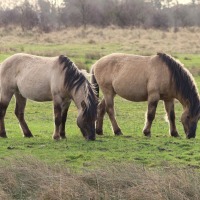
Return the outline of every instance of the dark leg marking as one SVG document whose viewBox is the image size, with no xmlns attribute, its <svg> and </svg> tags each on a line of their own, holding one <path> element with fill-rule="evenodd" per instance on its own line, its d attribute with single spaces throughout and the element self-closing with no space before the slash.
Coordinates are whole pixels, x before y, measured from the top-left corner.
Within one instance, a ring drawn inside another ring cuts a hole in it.
<svg viewBox="0 0 200 200">
<path fill-rule="evenodd" d="M 174 100 L 170 100 L 172 101 L 164 101 L 165 106 L 165 110 L 166 110 L 169 122 L 170 130 L 170 135 L 174 137 L 179 137 L 179 135 L 176 129 L 175 119 L 174 104 Z"/>
<path fill-rule="evenodd" d="M 105 105 L 105 100 L 103 99 L 98 106 L 97 113 L 96 129 L 96 133 L 99 135 L 103 135 L 103 121 L 105 114 L 106 110 Z"/>
<path fill-rule="evenodd" d="M 61 109 L 60 105 L 54 105 L 54 115 L 55 127 L 55 131 L 53 135 L 53 139 L 57 140 L 61 138 L 60 137 L 59 127 L 62 121 L 61 114 Z"/>
<path fill-rule="evenodd" d="M 143 132 L 145 136 L 150 137 L 151 135 L 151 129 L 152 123 L 155 117 L 156 110 L 158 102 L 159 101 L 153 101 L 155 102 L 151 102 L 148 104 L 147 119 L 146 124 L 144 128 Z"/>
<path fill-rule="evenodd" d="M 0 137 L 6 138 L 7 137 L 5 129 L 4 119 L 6 112 L 7 106 L 1 103 L 0 104 Z"/>
<path fill-rule="evenodd" d="M 26 99 L 19 94 L 15 94 L 16 101 L 15 114 L 18 119 L 24 135 L 24 137 L 33 137 L 33 136 L 30 130 L 29 129 L 27 124 L 24 118 L 24 112 L 26 104 Z"/>
</svg>

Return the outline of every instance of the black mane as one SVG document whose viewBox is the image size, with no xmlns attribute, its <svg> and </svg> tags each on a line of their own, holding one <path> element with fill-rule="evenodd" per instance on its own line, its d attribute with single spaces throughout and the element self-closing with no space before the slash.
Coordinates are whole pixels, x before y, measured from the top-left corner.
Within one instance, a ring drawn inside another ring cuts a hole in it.
<svg viewBox="0 0 200 200">
<path fill-rule="evenodd" d="M 164 53 L 157 53 L 157 55 L 161 58 L 163 62 L 165 62 L 170 71 L 172 76 L 172 80 L 174 81 L 176 89 L 176 92 L 180 94 L 184 99 L 189 101 L 190 105 L 190 109 L 189 111 L 191 115 L 192 116 L 193 116 L 197 115 L 200 111 L 200 101 L 197 89 L 192 77 L 184 68 L 182 65 L 173 58 L 170 56 Z"/>
<path fill-rule="evenodd" d="M 86 80 L 85 76 L 84 76 L 76 66 L 69 58 L 62 55 L 61 56 L 60 54 L 59 59 L 60 64 L 63 64 L 63 71 L 65 71 L 65 75 L 64 84 L 66 88 L 70 91 L 74 88 L 75 88 L 76 92 L 79 88 Z"/>
<path fill-rule="evenodd" d="M 97 103 L 97 99 L 93 87 L 87 79 L 83 74 L 69 58 L 65 56 L 61 55 L 59 57 L 59 63 L 63 65 L 63 70 L 65 74 L 64 83 L 65 87 L 70 91 L 73 89 L 75 89 L 75 93 L 81 86 L 84 86 L 85 94 L 85 99 L 86 107 L 84 111 L 83 116 L 89 119 L 97 118 L 96 117 Z"/>
</svg>

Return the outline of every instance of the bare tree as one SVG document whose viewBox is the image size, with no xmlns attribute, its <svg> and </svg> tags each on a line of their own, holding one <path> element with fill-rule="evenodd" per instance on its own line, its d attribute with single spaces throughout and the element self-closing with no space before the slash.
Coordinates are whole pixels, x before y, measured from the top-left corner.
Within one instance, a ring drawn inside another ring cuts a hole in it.
<svg viewBox="0 0 200 200">
<path fill-rule="evenodd" d="M 33 10 L 33 6 L 31 6 L 31 5 L 28 1 L 24 1 L 24 2 L 20 7 L 16 7 L 20 10 L 21 14 L 20 20 L 21 26 L 21 27 L 23 31 L 27 29 L 28 30 L 29 30 L 38 25 L 38 19 L 36 11 Z"/>
<path fill-rule="evenodd" d="M 13 4 L 13 8 L 2 6 L 6 4 L 0 3 L 0 26 L 16 25 L 21 26 L 23 30 L 30 29 L 36 26 L 40 28 L 42 31 L 47 32 L 51 31 L 63 26 L 65 27 L 70 26 L 83 26 L 85 29 L 88 25 L 101 26 L 108 26 L 112 24 L 124 27 L 129 26 L 151 28 L 162 28 L 186 26 L 191 26 L 200 25 L 199 19 L 200 15 L 200 0 L 190 0 L 191 3 L 186 5 L 179 4 L 179 0 L 94 0 L 63 0 L 63 4 L 59 4 L 60 0 L 35 0 L 36 7 L 30 4 L 31 0 L 21 0 L 21 4 L 19 7 L 19 0 Z"/>
</svg>

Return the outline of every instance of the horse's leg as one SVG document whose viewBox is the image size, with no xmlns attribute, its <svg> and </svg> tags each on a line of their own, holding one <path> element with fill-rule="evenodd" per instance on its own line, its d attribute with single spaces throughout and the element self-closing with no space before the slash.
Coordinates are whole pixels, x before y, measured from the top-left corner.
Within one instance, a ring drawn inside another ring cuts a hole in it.
<svg viewBox="0 0 200 200">
<path fill-rule="evenodd" d="M 0 137 L 6 138 L 7 137 L 5 129 L 4 117 L 5 117 L 7 106 L 8 108 L 8 105 L 1 103 L 0 104 Z"/>
<path fill-rule="evenodd" d="M 115 135 L 122 135 L 121 129 L 119 127 L 115 118 L 114 103 L 114 94 L 107 94 L 106 96 L 104 95 L 105 102 L 106 106 L 106 112 L 107 112 L 111 122 Z"/>
<path fill-rule="evenodd" d="M 105 101 L 106 100 L 102 99 L 98 106 L 97 110 L 97 114 L 96 129 L 96 133 L 99 135 L 103 135 L 103 121 L 106 110 L 105 105 Z"/>
<path fill-rule="evenodd" d="M 6 133 L 4 120 L 7 108 L 11 99 L 13 95 L 14 94 L 10 92 L 9 94 L 9 91 L 4 92 L 2 87 L 1 89 L 0 97 L 1 95 L 0 102 L 0 137 L 6 138 L 7 137 Z"/>
<path fill-rule="evenodd" d="M 170 130 L 170 135 L 174 137 L 178 137 L 179 135 L 176 129 L 175 120 L 174 104 L 174 100 L 170 100 L 172 101 L 164 101 L 165 109 L 166 110 L 169 122 Z"/>
<path fill-rule="evenodd" d="M 54 133 L 52 137 L 54 137 L 52 138 L 56 140 L 60 139 L 60 128 L 59 128 L 62 122 L 62 118 L 61 114 L 62 110 L 60 105 L 54 102 L 54 118 L 55 128 Z"/>
<path fill-rule="evenodd" d="M 65 139 L 66 138 L 65 127 L 67 116 L 69 107 L 71 102 L 70 102 L 66 104 L 64 108 L 62 108 L 61 119 L 62 117 L 61 122 L 60 129 L 59 132 L 60 130 L 60 135 L 62 139 Z"/>
<path fill-rule="evenodd" d="M 146 121 L 145 126 L 143 130 L 144 135 L 150 137 L 151 135 L 151 129 L 152 123 L 155 117 L 156 110 L 158 102 L 159 101 L 158 98 L 156 98 L 150 99 L 149 97 L 148 104 L 148 109 L 146 115 Z"/>
<path fill-rule="evenodd" d="M 24 118 L 24 112 L 26 104 L 26 98 L 24 98 L 21 94 L 17 93 L 15 95 L 16 101 L 15 114 L 18 119 L 22 130 L 24 135 L 24 137 L 33 137 L 33 136 L 30 130 L 29 129 L 27 124 Z"/>
</svg>

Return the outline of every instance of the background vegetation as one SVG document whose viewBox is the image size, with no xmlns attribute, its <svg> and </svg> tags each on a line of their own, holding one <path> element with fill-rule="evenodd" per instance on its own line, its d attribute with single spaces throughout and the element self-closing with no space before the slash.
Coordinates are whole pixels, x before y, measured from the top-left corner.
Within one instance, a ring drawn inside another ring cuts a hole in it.
<svg viewBox="0 0 200 200">
<path fill-rule="evenodd" d="M 15 1 L 9 0 L 0 2 L 0 27 L 7 27 L 13 25 L 21 27 L 23 31 L 37 28 L 41 31 L 48 32 L 68 27 L 77 27 L 81 25 L 85 28 L 89 25 L 100 27 L 106 27 L 112 25 L 123 27 L 129 27 L 127 26 L 136 27 L 166 29 L 174 26 L 174 31 L 178 31 L 178 27 L 183 27 L 200 26 L 200 0 L 193 0 L 188 4 L 181 4 L 182 0 L 94 0 L 54 0 L 50 1 L 44 0 L 31 1 L 27 0 Z"/>
</svg>

